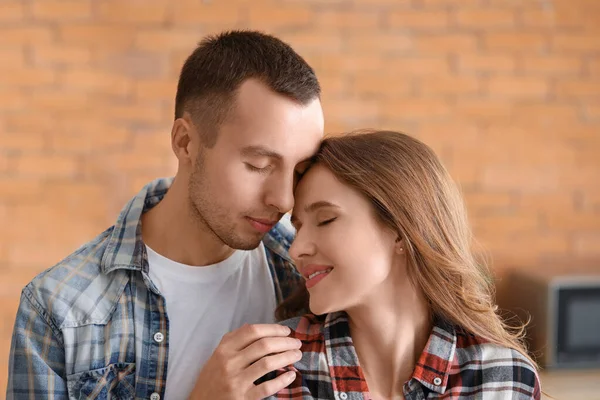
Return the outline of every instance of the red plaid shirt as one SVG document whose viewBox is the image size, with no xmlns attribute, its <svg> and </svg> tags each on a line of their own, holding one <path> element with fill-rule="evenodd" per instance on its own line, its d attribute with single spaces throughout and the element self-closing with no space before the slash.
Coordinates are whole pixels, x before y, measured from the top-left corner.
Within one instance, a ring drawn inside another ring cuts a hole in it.
<svg viewBox="0 0 600 400">
<path fill-rule="evenodd" d="M 539 380 L 535 369 L 524 356 L 517 351 L 499 346 L 467 333 L 442 320 L 437 320 L 428 341 L 417 363 L 412 376 L 403 386 L 404 398 L 413 400 L 432 399 L 523 400 L 535 399 L 539 400 L 541 395 Z M 335 313 L 327 316 L 324 322 L 311 315 L 296 318 L 282 322 L 293 330 L 291 336 L 302 340 L 303 358 L 291 367 L 277 371 L 276 376 L 292 369 L 297 373 L 296 380 L 288 387 L 269 399 L 372 400 L 352 341 L 346 313 Z"/>
</svg>

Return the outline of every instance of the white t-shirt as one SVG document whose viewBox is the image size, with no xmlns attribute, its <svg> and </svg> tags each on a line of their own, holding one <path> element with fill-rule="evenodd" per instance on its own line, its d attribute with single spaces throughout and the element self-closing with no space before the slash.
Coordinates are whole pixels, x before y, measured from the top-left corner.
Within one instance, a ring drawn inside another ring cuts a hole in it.
<svg viewBox="0 0 600 400">
<path fill-rule="evenodd" d="M 187 399 L 195 384 L 201 369 L 219 343 L 223 335 L 242 326 L 246 323 L 273 323 L 276 301 L 273 282 L 269 270 L 263 243 L 259 247 L 250 251 L 237 250 L 227 259 L 219 263 L 207 266 L 197 267 L 180 264 L 162 256 L 146 246 L 148 257 L 150 278 L 165 298 L 167 315 L 169 319 L 169 346 L 167 380 L 165 395 L 166 400 Z"/>
</svg>

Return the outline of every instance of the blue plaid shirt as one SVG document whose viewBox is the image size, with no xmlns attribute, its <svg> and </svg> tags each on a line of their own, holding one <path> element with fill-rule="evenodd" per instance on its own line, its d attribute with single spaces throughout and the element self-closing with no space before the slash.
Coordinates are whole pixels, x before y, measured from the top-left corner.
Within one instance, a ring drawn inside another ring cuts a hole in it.
<svg viewBox="0 0 600 400">
<path fill-rule="evenodd" d="M 80 248 L 57 265 L 40 274 L 23 289 L 15 324 L 10 355 L 7 399 L 104 399 L 111 398 L 160 399 L 164 397 L 168 358 L 168 337 L 169 320 L 165 308 L 165 301 L 149 278 L 147 257 L 141 235 L 141 215 L 162 200 L 171 183 L 172 179 L 159 179 L 149 184 L 125 206 L 114 226 Z M 297 273 L 287 253 L 293 237 L 293 232 L 280 222 L 263 240 L 278 302 L 290 295 L 302 278 Z M 163 333 L 164 340 L 154 340 L 156 333 Z"/>
</svg>

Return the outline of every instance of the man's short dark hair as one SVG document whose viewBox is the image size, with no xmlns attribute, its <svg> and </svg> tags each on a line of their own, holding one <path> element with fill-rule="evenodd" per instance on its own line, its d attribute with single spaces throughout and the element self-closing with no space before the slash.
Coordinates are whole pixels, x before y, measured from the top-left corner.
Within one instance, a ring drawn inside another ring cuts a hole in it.
<svg viewBox="0 0 600 400">
<path fill-rule="evenodd" d="M 175 109 L 175 118 L 181 118 L 185 111 L 189 112 L 195 124 L 200 125 L 205 134 L 204 143 L 210 147 L 215 145 L 219 125 L 223 122 L 234 105 L 235 95 L 240 85 L 248 79 L 253 78 L 259 80 L 275 92 L 286 96 L 304 105 L 319 97 L 321 89 L 315 73 L 308 63 L 287 44 L 275 37 L 258 31 L 236 30 L 206 37 L 186 60 L 182 68 L 177 89 Z"/>
</svg>

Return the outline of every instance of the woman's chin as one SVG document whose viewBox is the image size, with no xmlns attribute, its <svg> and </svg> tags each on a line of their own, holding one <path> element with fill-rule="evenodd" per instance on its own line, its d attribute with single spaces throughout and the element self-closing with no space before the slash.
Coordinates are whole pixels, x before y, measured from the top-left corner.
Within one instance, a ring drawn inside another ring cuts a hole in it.
<svg viewBox="0 0 600 400">
<path fill-rule="evenodd" d="M 318 315 L 323 315 L 339 311 L 341 311 L 341 309 L 333 304 L 323 302 L 315 301 L 312 296 L 310 299 L 309 306 L 311 313 Z"/>
</svg>

